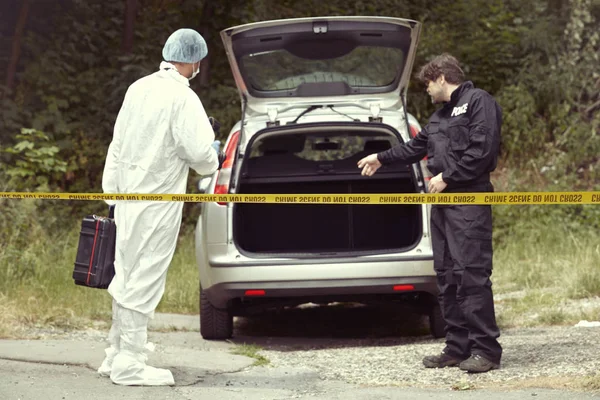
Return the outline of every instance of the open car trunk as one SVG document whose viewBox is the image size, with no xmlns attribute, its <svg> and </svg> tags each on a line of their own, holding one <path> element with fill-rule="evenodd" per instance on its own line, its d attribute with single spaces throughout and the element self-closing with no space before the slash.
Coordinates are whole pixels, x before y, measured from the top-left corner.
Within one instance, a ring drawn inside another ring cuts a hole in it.
<svg viewBox="0 0 600 400">
<path fill-rule="evenodd" d="M 256 134 L 249 143 L 239 176 L 237 193 L 252 194 L 356 194 L 415 193 L 418 186 L 411 166 L 399 164 L 383 167 L 372 177 L 362 177 L 356 163 L 364 156 L 384 150 L 398 143 L 399 139 L 395 131 L 382 125 L 345 124 L 292 127 L 270 128 Z M 405 251 L 415 246 L 422 235 L 422 205 L 274 204 L 252 204 L 236 203 L 233 210 L 234 239 L 241 251 L 252 253 L 299 255 L 327 254 L 340 256 L 360 253 L 397 252 Z"/>
<path fill-rule="evenodd" d="M 284 104 L 294 103 L 303 105 L 346 103 L 350 94 L 354 104 L 377 102 L 381 109 L 398 110 L 399 93 L 406 93 L 422 25 L 418 21 L 399 18 L 364 16 L 328 16 L 256 22 L 222 30 L 221 35 L 236 84 L 242 98 L 247 101 L 247 115 L 264 115 Z"/>
</svg>

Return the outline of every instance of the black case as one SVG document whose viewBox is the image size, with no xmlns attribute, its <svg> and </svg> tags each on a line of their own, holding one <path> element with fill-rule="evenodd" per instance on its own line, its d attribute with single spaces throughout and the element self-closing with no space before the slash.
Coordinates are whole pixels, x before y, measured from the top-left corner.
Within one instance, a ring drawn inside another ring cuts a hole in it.
<svg viewBox="0 0 600 400">
<path fill-rule="evenodd" d="M 114 219 L 114 207 L 110 206 L 109 217 L 93 215 L 89 215 L 83 218 L 82 223 L 77 253 L 72 277 L 77 285 L 85 286 L 93 288 L 104 289 L 108 287 L 114 276 L 114 266 L 116 235 L 116 227 Z"/>
</svg>

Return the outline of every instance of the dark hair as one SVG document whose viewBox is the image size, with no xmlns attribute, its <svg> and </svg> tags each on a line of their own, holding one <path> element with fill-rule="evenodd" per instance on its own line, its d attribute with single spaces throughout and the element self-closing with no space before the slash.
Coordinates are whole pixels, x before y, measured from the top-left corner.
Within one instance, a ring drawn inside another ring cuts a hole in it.
<svg viewBox="0 0 600 400">
<path fill-rule="evenodd" d="M 434 81 L 442 75 L 444 75 L 446 82 L 453 84 L 461 84 L 465 78 L 463 70 L 460 67 L 458 60 L 447 52 L 436 57 L 422 67 L 418 75 L 418 79 L 424 83 L 430 81 Z"/>
</svg>

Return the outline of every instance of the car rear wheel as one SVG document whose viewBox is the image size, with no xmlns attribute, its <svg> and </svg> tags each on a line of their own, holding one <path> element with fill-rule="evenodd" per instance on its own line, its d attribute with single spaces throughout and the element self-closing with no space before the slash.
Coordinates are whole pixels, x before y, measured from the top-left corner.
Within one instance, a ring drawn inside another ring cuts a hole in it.
<svg viewBox="0 0 600 400">
<path fill-rule="evenodd" d="M 200 332 L 202 337 L 207 340 L 221 340 L 230 338 L 233 333 L 233 316 L 228 310 L 218 309 L 211 304 L 206 295 L 200 287 Z"/>
<path fill-rule="evenodd" d="M 437 338 L 441 338 L 445 337 L 445 323 L 440 306 L 437 304 L 431 308 L 429 315 L 429 321 L 430 331 L 433 337 Z"/>
</svg>

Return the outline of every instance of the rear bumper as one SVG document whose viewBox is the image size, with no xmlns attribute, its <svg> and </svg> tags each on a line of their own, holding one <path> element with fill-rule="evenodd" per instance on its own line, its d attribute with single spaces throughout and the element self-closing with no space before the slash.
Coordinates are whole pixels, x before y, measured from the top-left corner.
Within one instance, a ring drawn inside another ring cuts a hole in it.
<svg viewBox="0 0 600 400">
<path fill-rule="evenodd" d="M 425 293 L 437 296 L 437 286 L 433 264 L 433 256 L 429 237 L 425 234 L 416 247 L 401 253 L 378 254 L 348 257 L 338 257 L 291 258 L 251 257 L 240 252 L 233 243 L 221 242 L 207 242 L 207 215 L 203 215 L 196 227 L 196 256 L 202 289 L 214 307 L 225 308 L 232 299 L 251 299 L 245 296 L 246 290 L 265 290 L 265 299 L 301 299 L 309 302 L 311 298 L 326 297 L 335 301 L 345 301 L 350 298 L 362 297 L 372 295 L 394 295 L 412 293 Z M 413 285 L 414 289 L 410 291 L 393 291 L 396 285 Z M 218 228 L 225 224 L 217 224 Z"/>
<path fill-rule="evenodd" d="M 265 282 L 261 281 L 228 283 L 221 283 L 202 289 L 212 305 L 218 308 L 226 308 L 229 302 L 234 299 L 288 299 L 301 298 L 307 302 L 321 298 L 327 298 L 333 301 L 346 301 L 355 297 L 371 295 L 393 295 L 413 293 L 426 293 L 436 297 L 438 291 L 435 276 L 418 276 L 413 277 L 325 280 Z M 259 297 L 245 295 L 247 290 L 263 290 L 265 294 Z M 394 290 L 395 287 L 403 290 Z M 409 284 L 413 289 L 407 288 Z"/>
</svg>

